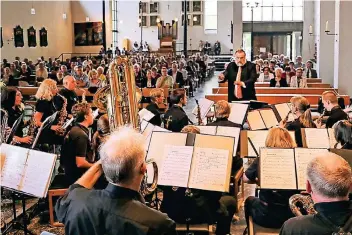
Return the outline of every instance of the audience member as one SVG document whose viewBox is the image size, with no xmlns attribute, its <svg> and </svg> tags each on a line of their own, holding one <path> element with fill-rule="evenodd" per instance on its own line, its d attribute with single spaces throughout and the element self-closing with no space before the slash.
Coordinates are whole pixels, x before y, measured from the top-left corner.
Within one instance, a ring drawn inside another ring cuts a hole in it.
<svg viewBox="0 0 352 235">
<path fill-rule="evenodd" d="M 76 80 L 77 84 L 77 86 L 82 87 L 87 87 L 89 83 L 89 79 L 87 74 L 83 72 L 83 69 L 81 65 L 79 65 L 76 67 L 75 74 L 73 75 Z"/>
<path fill-rule="evenodd" d="M 276 70 L 275 68 L 275 78 L 272 78 L 270 81 L 270 87 L 288 87 L 288 85 L 286 79 L 283 79 L 282 76 L 282 70 L 281 68 L 277 68 Z"/>
<path fill-rule="evenodd" d="M 172 88 L 173 86 L 173 78 L 171 76 L 167 75 L 167 68 L 166 66 L 162 66 L 161 71 L 161 76 L 157 79 L 156 86 L 158 88 Z"/>
<path fill-rule="evenodd" d="M 262 74 L 261 72 L 257 81 L 258 82 L 270 82 L 272 78 L 273 79 L 274 79 L 274 75 L 270 72 L 270 68 L 268 67 L 264 67 L 263 70 Z"/>
<path fill-rule="evenodd" d="M 315 69 L 313 69 L 313 62 L 310 60 L 309 59 L 306 63 L 306 77 L 309 78 L 317 78 L 317 73 Z"/>
<path fill-rule="evenodd" d="M 291 77 L 291 80 L 290 87 L 293 87 L 306 88 L 308 87 L 307 80 L 308 79 L 302 76 L 303 74 L 303 69 L 301 68 L 297 68 L 296 71 L 296 76 Z"/>
</svg>

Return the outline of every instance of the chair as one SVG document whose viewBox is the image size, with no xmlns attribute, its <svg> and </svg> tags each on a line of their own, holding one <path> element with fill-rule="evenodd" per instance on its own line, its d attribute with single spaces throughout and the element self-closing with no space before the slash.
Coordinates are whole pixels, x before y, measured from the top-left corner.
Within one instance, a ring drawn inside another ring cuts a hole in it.
<svg viewBox="0 0 352 235">
<path fill-rule="evenodd" d="M 189 225 L 189 227 L 187 230 L 187 225 L 185 224 L 176 224 L 176 231 L 180 233 L 181 232 L 209 232 L 207 233 L 212 234 L 214 232 L 213 229 L 213 225 L 205 224 L 193 224 Z"/>
<path fill-rule="evenodd" d="M 250 216 L 249 219 L 249 224 L 248 229 L 249 235 L 276 235 L 280 233 L 280 228 L 266 228 L 261 226 L 254 223 L 252 216 Z"/>
<path fill-rule="evenodd" d="M 66 192 L 69 189 L 67 188 L 64 188 L 60 189 L 50 189 L 48 190 L 49 208 L 49 212 L 50 224 L 55 227 L 61 227 L 65 226 L 63 224 L 59 222 L 55 222 L 54 219 L 54 210 L 53 201 L 53 197 L 63 196 Z"/>
</svg>

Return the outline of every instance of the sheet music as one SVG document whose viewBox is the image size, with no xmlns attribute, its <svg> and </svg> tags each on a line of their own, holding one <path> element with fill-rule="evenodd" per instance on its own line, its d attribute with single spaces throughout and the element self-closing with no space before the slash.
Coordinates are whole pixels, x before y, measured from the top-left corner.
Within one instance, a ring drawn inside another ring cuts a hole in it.
<svg viewBox="0 0 352 235">
<path fill-rule="evenodd" d="M 142 109 L 138 112 L 140 120 L 141 121 L 143 120 L 150 121 L 155 115 L 151 112 L 145 108 Z"/>
<path fill-rule="evenodd" d="M 306 143 L 308 148 L 323 148 L 328 149 L 330 146 L 328 133 L 326 128 L 305 128 L 304 131 L 305 129 Z"/>
<path fill-rule="evenodd" d="M 247 137 L 250 138 L 257 152 L 259 153 L 259 149 L 262 147 L 265 147 L 265 143 L 268 133 L 268 131 L 266 130 L 258 130 L 256 131 L 247 131 Z M 248 148 L 248 156 L 253 157 L 257 157 L 257 156 L 252 146 L 249 141 L 250 140 L 247 140 Z"/>
<path fill-rule="evenodd" d="M 172 132 L 164 128 L 158 126 L 154 126 L 153 132 Z"/>
<path fill-rule="evenodd" d="M 321 153 L 325 153 L 329 151 L 325 149 L 314 149 L 300 148 L 296 148 L 295 151 L 296 162 L 296 166 L 298 185 L 298 189 L 303 190 L 307 189 L 306 188 L 306 179 L 307 179 L 306 175 L 306 171 L 308 163 L 315 157 L 316 157 Z"/>
<path fill-rule="evenodd" d="M 189 172 L 190 172 L 192 158 L 193 152 L 193 146 L 179 146 L 165 145 L 164 150 L 164 158 L 161 170 L 159 175 L 158 182 L 159 185 L 175 186 L 180 187 L 188 187 Z"/>
<path fill-rule="evenodd" d="M 237 152 L 240 135 L 240 133 L 241 129 L 237 127 L 228 127 L 218 126 L 216 135 L 225 136 L 234 137 L 235 139 L 235 143 L 233 153 L 234 157 L 235 156 Z"/>
<path fill-rule="evenodd" d="M 20 190 L 27 193 L 34 195 L 38 197 L 45 197 L 49 183 L 54 167 L 56 159 L 56 155 L 38 151 L 31 150 L 27 161 L 24 176 L 23 182 L 23 186 Z"/>
<path fill-rule="evenodd" d="M 141 123 L 141 130 L 140 128 L 141 133 L 143 133 L 148 124 L 148 122 L 146 120 L 142 120 Z"/>
<path fill-rule="evenodd" d="M 279 115 L 281 119 L 281 120 L 285 119 L 287 115 L 290 111 L 290 108 L 287 103 L 283 103 L 279 104 L 276 104 L 274 105 L 279 114 Z"/>
<path fill-rule="evenodd" d="M 327 129 L 328 133 L 329 139 L 330 148 L 335 148 L 335 146 L 337 143 L 336 139 L 335 138 L 334 130 L 333 128 L 329 128 Z M 336 148 L 341 148 L 341 146 L 339 143 Z"/>
<path fill-rule="evenodd" d="M 148 150 L 149 146 L 149 145 L 152 133 L 154 129 L 154 125 L 150 123 L 148 123 L 146 127 L 142 133 L 142 134 L 145 138 L 146 142 L 146 146 L 145 146 L 148 151 L 149 149 Z"/>
<path fill-rule="evenodd" d="M 261 188 L 274 189 L 296 189 L 296 176 L 295 172 L 294 149 L 281 149 L 265 148 L 261 148 L 260 151 L 260 162 L 259 166 L 260 176 L 260 184 Z"/>
<path fill-rule="evenodd" d="M 202 98 L 198 101 L 199 103 L 200 110 L 201 116 L 202 121 L 206 116 L 209 111 L 214 104 L 214 101 L 208 100 L 210 99 Z M 196 106 L 192 111 L 192 112 L 194 115 L 198 115 L 197 104 Z"/>
<path fill-rule="evenodd" d="M 246 117 L 246 115 L 248 108 L 249 104 L 233 103 L 228 104 L 231 106 L 231 111 L 228 120 L 238 124 L 243 125 L 244 121 Z"/>
<path fill-rule="evenodd" d="M 251 130 L 255 130 L 266 129 L 266 127 L 260 114 L 259 111 L 250 111 L 252 112 L 248 112 L 247 119 L 248 122 L 251 129 Z"/>
<path fill-rule="evenodd" d="M 264 110 L 260 110 L 261 115 L 263 120 L 265 124 L 268 129 L 272 127 L 277 126 L 279 124 L 274 112 L 272 109 L 262 109 Z"/>
<path fill-rule="evenodd" d="M 189 184 L 189 188 L 194 188 L 213 191 L 218 191 L 222 192 L 226 191 L 225 187 L 227 174 L 227 167 L 229 154 L 229 150 L 206 148 L 194 147 L 193 159 L 191 169 Z"/>
<path fill-rule="evenodd" d="M 1 186 L 2 186 L 19 190 L 19 186 L 21 182 L 22 176 L 24 172 L 25 164 L 27 159 L 27 155 L 30 149 L 22 148 L 23 147 L 18 147 L 7 144 L 1 144 L 1 153 L 5 158 L 4 164 L 2 168 L 1 175 Z"/>
<path fill-rule="evenodd" d="M 216 135 L 217 126 L 197 126 L 200 130 L 201 135 L 202 134 L 215 135 Z"/>
</svg>

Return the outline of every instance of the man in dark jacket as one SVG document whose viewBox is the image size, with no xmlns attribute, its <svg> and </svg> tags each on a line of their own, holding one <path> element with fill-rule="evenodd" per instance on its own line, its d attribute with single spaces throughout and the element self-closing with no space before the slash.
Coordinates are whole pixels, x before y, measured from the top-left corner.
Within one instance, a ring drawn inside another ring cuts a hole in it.
<svg viewBox="0 0 352 235">
<path fill-rule="evenodd" d="M 235 52 L 235 62 L 231 62 L 227 67 L 225 71 L 219 75 L 219 80 L 222 82 L 228 82 L 228 101 L 230 102 L 240 100 L 256 100 L 255 86 L 256 78 L 256 69 L 254 64 L 246 60 L 246 54 L 244 50 L 240 49 Z"/>
</svg>

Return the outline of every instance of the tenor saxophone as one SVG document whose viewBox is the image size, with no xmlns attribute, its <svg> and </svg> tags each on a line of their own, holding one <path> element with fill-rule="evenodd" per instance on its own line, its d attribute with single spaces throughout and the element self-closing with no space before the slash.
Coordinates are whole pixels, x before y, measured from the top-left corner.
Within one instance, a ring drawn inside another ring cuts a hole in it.
<svg viewBox="0 0 352 235">
<path fill-rule="evenodd" d="M 6 143 L 8 138 L 9 132 L 10 134 L 8 123 L 8 113 L 5 109 L 1 109 L 1 143 Z"/>
<path fill-rule="evenodd" d="M 67 117 L 67 99 L 63 96 L 58 93 L 56 94 L 63 99 L 63 104 L 61 110 L 59 112 L 59 116 L 58 123 L 57 125 L 61 127 L 55 131 L 57 135 L 59 135 L 61 136 L 65 134 L 65 128 L 63 126 Z"/>
</svg>

